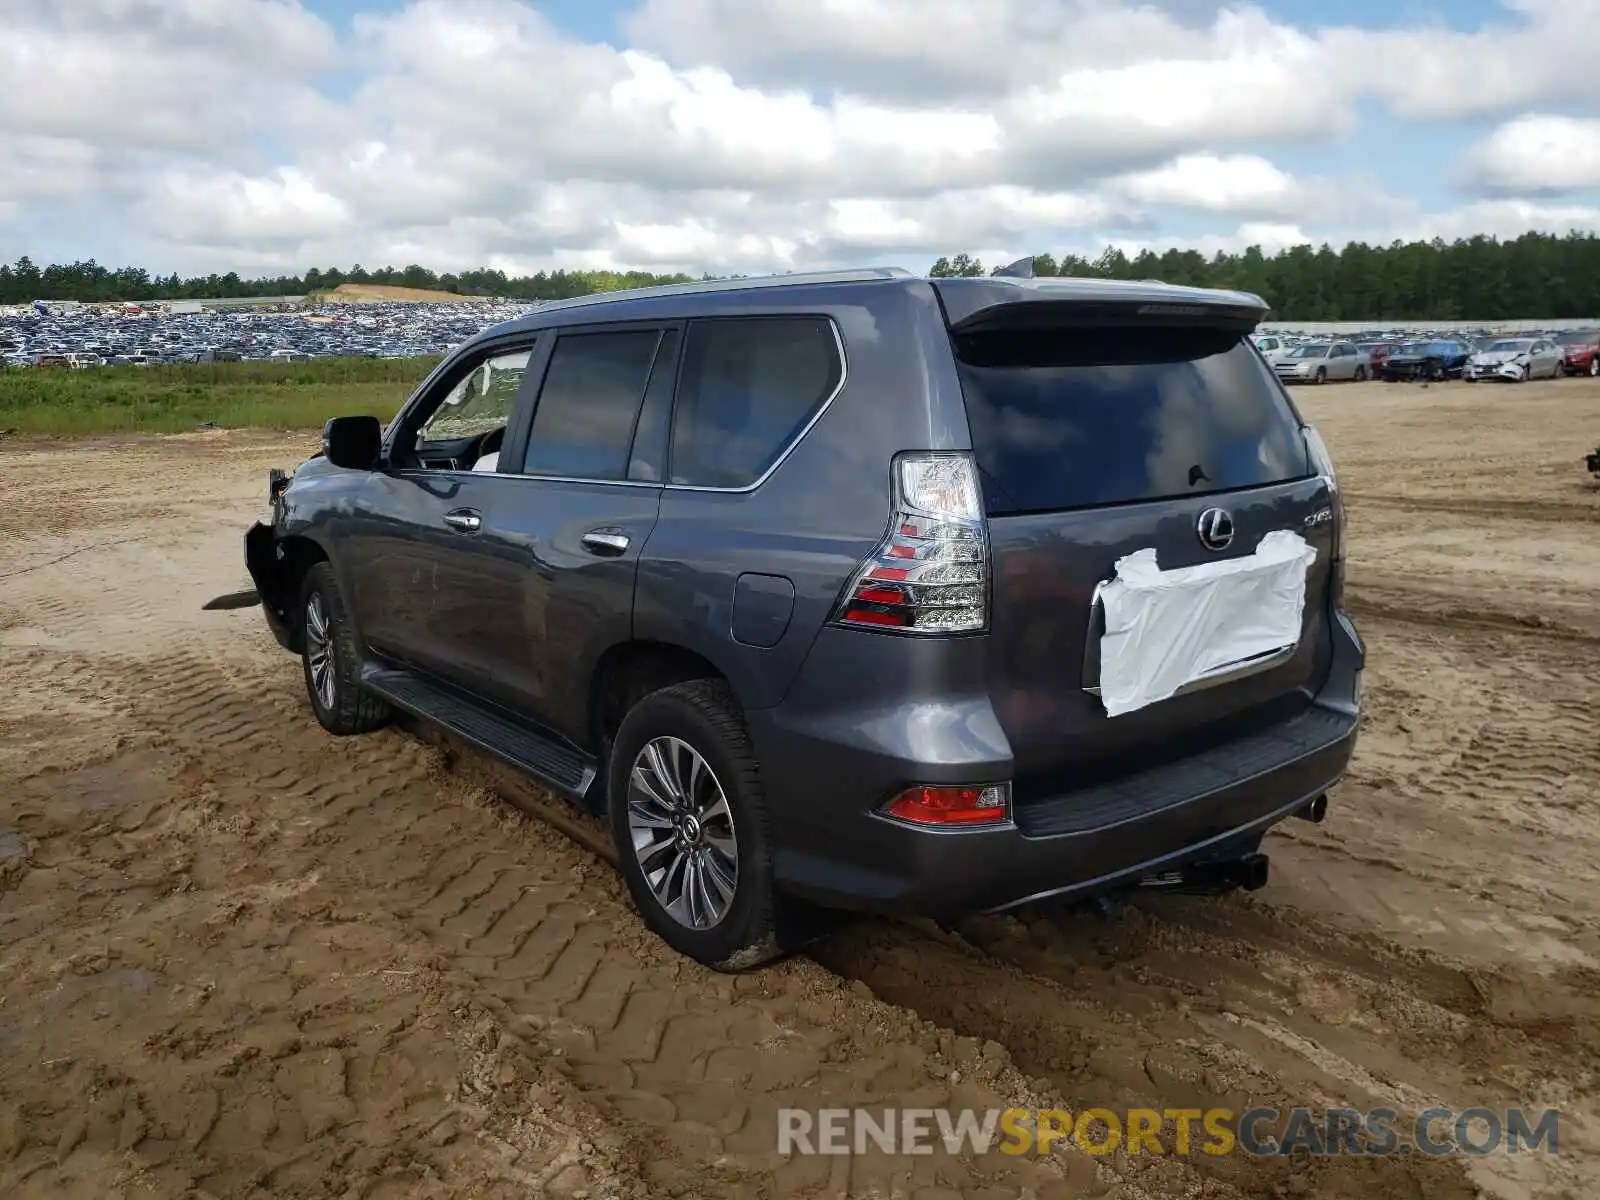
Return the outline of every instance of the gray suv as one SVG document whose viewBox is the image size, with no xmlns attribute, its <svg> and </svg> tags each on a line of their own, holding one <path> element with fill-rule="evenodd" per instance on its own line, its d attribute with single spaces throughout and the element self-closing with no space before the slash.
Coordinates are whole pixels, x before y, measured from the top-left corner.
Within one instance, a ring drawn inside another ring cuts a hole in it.
<svg viewBox="0 0 1600 1200">
<path fill-rule="evenodd" d="M 301 658 L 314 715 L 333 734 L 371 731 L 399 708 L 438 724 L 610 822 L 628 885 L 646 922 L 677 950 L 723 970 L 754 965 L 820 926 L 809 917 L 830 908 L 946 916 L 1141 887 L 1213 892 L 1265 882 L 1262 832 L 1290 815 L 1319 820 L 1355 742 L 1363 647 L 1342 605 L 1342 506 L 1328 453 L 1249 340 L 1266 307 L 1255 295 L 1087 279 L 925 279 L 887 268 L 671 286 L 553 303 L 479 335 L 439 364 L 386 428 L 366 416 L 330 420 L 319 456 L 268 481 L 273 517 L 246 534 L 246 559 L 272 632 Z M 1265 537 L 1302 537 L 1303 606 L 1283 644 L 1224 662 L 1114 717 L 1101 690 L 1108 586 L 1126 556 L 1153 551 L 1165 575 L 1252 555 Z"/>
</svg>

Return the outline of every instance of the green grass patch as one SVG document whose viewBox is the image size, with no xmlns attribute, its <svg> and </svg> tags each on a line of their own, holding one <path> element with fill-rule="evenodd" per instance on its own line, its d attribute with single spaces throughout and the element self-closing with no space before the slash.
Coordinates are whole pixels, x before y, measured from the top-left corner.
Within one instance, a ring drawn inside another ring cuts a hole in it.
<svg viewBox="0 0 1600 1200">
<path fill-rule="evenodd" d="M 296 363 L 257 362 L 87 369 L 0 369 L 0 429 L 27 434 L 82 436 L 124 432 L 167 433 L 190 431 L 207 422 L 226 428 L 318 429 L 330 416 L 371 415 L 388 420 L 438 360 L 432 357 L 405 359 L 348 358 Z"/>
</svg>

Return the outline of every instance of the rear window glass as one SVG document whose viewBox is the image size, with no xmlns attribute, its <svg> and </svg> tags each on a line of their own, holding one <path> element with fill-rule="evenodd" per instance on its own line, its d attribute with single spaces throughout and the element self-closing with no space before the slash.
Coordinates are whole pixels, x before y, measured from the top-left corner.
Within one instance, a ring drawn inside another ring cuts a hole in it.
<svg viewBox="0 0 1600 1200">
<path fill-rule="evenodd" d="M 953 337 L 987 510 L 991 515 L 1076 508 L 1203 494 L 1304 477 L 1310 473 L 1297 418 L 1268 370 L 1236 331 L 1148 326 L 993 331 Z"/>
<path fill-rule="evenodd" d="M 843 369 L 831 323 L 823 317 L 705 318 L 689 323 L 671 435 L 670 478 L 674 484 L 735 488 L 753 484 L 794 441 L 840 383 Z"/>
</svg>

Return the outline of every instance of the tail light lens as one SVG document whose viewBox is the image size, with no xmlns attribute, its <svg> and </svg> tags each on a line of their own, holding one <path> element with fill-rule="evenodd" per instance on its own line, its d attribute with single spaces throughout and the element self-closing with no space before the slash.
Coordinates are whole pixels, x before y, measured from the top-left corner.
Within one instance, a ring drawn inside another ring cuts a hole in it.
<svg viewBox="0 0 1600 1200">
<path fill-rule="evenodd" d="M 915 824 L 944 827 L 1000 824 L 1009 820 L 1009 787 L 1005 785 L 973 786 L 949 786 L 919 785 L 905 790 L 892 799 L 883 809 L 886 814 Z"/>
<path fill-rule="evenodd" d="M 920 452 L 897 455 L 893 465 L 894 510 L 889 532 L 856 573 L 835 610 L 834 619 L 837 624 L 915 634 L 941 634 L 983 631 L 988 624 L 989 556 L 975 464 L 969 453 Z"/>
</svg>

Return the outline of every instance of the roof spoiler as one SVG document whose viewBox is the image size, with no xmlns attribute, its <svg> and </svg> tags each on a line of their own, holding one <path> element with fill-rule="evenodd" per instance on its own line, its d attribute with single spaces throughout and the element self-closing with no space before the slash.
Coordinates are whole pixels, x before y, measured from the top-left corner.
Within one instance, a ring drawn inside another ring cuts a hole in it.
<svg viewBox="0 0 1600 1200">
<path fill-rule="evenodd" d="M 1265 302 L 1253 294 L 1140 282 L 1061 277 L 1044 278 L 992 276 L 987 278 L 934 280 L 951 332 L 966 333 L 1003 328 L 1013 329 L 1078 326 L 1139 324 L 1221 328 L 1246 333 L 1254 330 L 1270 309 Z"/>
</svg>

